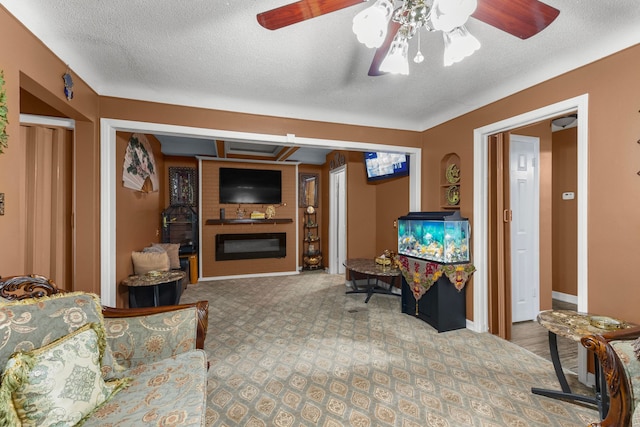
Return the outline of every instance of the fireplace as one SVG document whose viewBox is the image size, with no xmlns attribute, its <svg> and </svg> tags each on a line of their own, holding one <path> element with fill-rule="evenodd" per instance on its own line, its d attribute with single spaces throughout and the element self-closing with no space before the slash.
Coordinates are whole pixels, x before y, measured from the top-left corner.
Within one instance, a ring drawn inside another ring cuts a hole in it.
<svg viewBox="0 0 640 427">
<path fill-rule="evenodd" d="M 247 233 L 243 234 L 216 234 L 216 253 L 215 257 L 216 261 L 235 260 L 266 258 L 282 258 L 286 257 L 286 233 Z"/>
</svg>

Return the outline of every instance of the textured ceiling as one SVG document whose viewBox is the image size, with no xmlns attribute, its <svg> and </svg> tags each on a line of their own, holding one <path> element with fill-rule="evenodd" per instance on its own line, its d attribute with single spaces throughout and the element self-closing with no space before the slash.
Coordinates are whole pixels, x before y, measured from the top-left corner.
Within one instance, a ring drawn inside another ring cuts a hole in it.
<svg viewBox="0 0 640 427">
<path fill-rule="evenodd" d="M 351 30 L 351 20 L 366 4 L 355 6 L 275 31 L 266 30 L 257 23 L 255 14 L 290 2 L 286 0 L 192 0 L 188 1 L 150 0 L 0 0 L 1 4 L 19 19 L 79 76 L 101 95 L 278 116 L 421 131 L 530 86 L 640 42 L 640 2 L 636 0 L 597 1 L 591 0 L 546 0 L 548 4 L 560 10 L 560 15 L 547 29 L 527 40 L 521 40 L 472 18 L 467 27 L 481 42 L 482 48 L 470 58 L 446 68 L 442 64 L 443 42 L 440 34 L 424 32 L 421 41 L 425 61 L 421 64 L 410 63 L 410 75 L 369 77 L 367 73 L 374 51 L 359 44 Z M 409 53 L 411 59 L 416 51 L 416 39 L 411 42 Z"/>
</svg>

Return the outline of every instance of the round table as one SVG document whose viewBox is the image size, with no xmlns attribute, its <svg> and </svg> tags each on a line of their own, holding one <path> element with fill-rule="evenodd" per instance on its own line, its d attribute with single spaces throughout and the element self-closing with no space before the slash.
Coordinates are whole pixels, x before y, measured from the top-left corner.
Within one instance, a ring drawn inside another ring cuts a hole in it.
<svg viewBox="0 0 640 427">
<path fill-rule="evenodd" d="M 374 293 L 401 296 L 393 291 L 395 279 L 400 277 L 401 273 L 399 269 L 391 266 L 383 266 L 377 263 L 372 259 L 356 258 L 358 259 L 349 259 L 344 262 L 345 268 L 352 272 L 358 273 L 364 275 L 367 281 L 365 288 L 359 288 L 355 283 L 355 278 L 351 280 L 352 286 L 352 290 L 346 292 L 347 294 L 354 293 L 367 293 L 365 301 L 366 304 Z M 380 286 L 380 277 L 386 277 L 390 278 L 390 283 L 383 282 L 387 286 Z"/>
<path fill-rule="evenodd" d="M 129 304 L 130 308 L 146 307 L 155 307 L 163 305 L 178 305 L 182 291 L 182 281 L 186 276 L 186 272 L 174 270 L 175 271 L 160 272 L 142 275 L 133 275 L 121 281 L 122 285 L 129 287 Z"/>
<path fill-rule="evenodd" d="M 552 390 L 536 388 L 532 388 L 532 393 L 548 397 L 578 401 L 596 405 L 602 419 L 606 416 L 608 409 L 608 397 L 605 385 L 606 383 L 596 357 L 594 357 L 595 365 L 595 396 L 586 396 L 573 393 L 563 372 L 557 348 L 557 335 L 568 338 L 579 343 L 582 337 L 593 334 L 603 334 L 613 330 L 596 327 L 592 324 L 592 320 L 600 316 L 569 310 L 546 310 L 539 313 L 537 317 L 537 322 L 548 330 L 550 353 L 555 372 L 562 390 Z M 610 319 L 617 321 L 622 329 L 636 326 L 617 319 Z"/>
</svg>

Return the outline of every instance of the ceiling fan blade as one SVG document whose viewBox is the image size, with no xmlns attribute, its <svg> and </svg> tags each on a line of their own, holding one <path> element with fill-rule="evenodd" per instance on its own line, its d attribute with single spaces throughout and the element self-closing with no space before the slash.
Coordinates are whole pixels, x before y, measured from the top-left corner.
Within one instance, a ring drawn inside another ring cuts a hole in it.
<svg viewBox="0 0 640 427">
<path fill-rule="evenodd" d="M 392 20 L 389 24 L 386 37 L 382 45 L 378 48 L 377 48 L 368 73 L 369 76 L 381 76 L 387 73 L 380 71 L 380 66 L 383 61 L 387 55 L 392 42 L 396 34 L 400 28 L 401 24 Z"/>
<path fill-rule="evenodd" d="M 547 27 L 560 14 L 559 10 L 537 0 L 478 0 L 477 10 L 472 14 L 473 17 L 519 38 L 526 39 L 538 33 Z"/>
<path fill-rule="evenodd" d="M 341 9 L 362 3 L 365 0 L 302 0 L 289 4 L 258 14 L 257 19 L 260 25 L 267 29 L 274 30 L 306 20 L 336 11 Z"/>
</svg>

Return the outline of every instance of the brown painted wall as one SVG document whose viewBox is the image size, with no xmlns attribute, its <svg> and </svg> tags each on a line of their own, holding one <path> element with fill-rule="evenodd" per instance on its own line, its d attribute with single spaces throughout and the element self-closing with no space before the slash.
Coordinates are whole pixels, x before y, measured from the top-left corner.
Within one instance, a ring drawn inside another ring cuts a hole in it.
<svg viewBox="0 0 640 427">
<path fill-rule="evenodd" d="M 640 230 L 640 198 L 628 196 L 639 193 L 640 180 L 636 175 L 640 153 L 636 141 L 640 132 L 638 109 L 640 89 L 636 71 L 640 66 L 640 46 L 636 46 L 538 85 L 421 133 L 260 116 L 159 104 L 97 96 L 79 77 L 74 75 L 74 99 L 68 102 L 64 97 L 61 77 L 68 67 L 0 6 L 0 68 L 4 71 L 9 112 L 10 149 L 0 157 L 0 191 L 6 194 L 6 214 L 0 218 L 0 241 L 13 243 L 0 246 L 0 275 L 21 274 L 24 263 L 24 199 L 21 193 L 25 150 L 18 142 L 21 87 L 56 110 L 76 120 L 75 173 L 75 252 L 74 267 L 78 289 L 99 291 L 100 258 L 99 185 L 99 145 L 98 118 L 103 117 L 283 135 L 291 132 L 299 136 L 423 147 L 422 165 L 423 175 L 423 210 L 438 210 L 438 159 L 452 150 L 460 155 L 463 180 L 461 187 L 461 214 L 472 219 L 473 129 L 582 94 L 589 94 L 589 195 L 588 215 L 589 243 L 588 273 L 589 281 L 589 311 L 613 315 L 640 323 L 635 301 L 636 289 L 629 277 L 630 266 L 636 264 L 637 252 L 634 238 Z M 377 241 L 371 241 L 368 230 L 349 219 L 349 256 L 370 256 L 365 246 L 377 247 Z M 349 207 L 354 209 L 356 219 L 369 218 L 371 209 L 356 206 L 367 198 L 354 193 L 358 188 L 351 186 Z M 467 288 L 468 300 L 473 296 L 473 282 Z M 624 208 L 618 208 L 621 199 L 625 201 Z"/>
<path fill-rule="evenodd" d="M 340 124 L 238 113 L 216 110 L 211 110 L 107 97 L 100 97 L 100 117 L 156 123 L 162 123 L 213 129 L 280 135 L 293 134 L 299 137 L 320 138 L 351 141 L 357 141 L 415 147 L 420 146 L 420 134 L 415 132 Z"/>
<path fill-rule="evenodd" d="M 0 241 L 13 243 L 0 245 L 0 276 L 29 273 L 25 268 L 24 246 L 26 229 L 25 217 L 24 170 L 26 152 L 19 139 L 20 132 L 21 88 L 48 105 L 47 111 L 57 111 L 66 116 L 76 120 L 74 170 L 75 198 L 74 202 L 75 234 L 74 242 L 75 256 L 73 265 L 75 277 L 75 289 L 99 292 L 99 172 L 98 117 L 98 96 L 78 76 L 74 75 L 74 97 L 72 102 L 67 101 L 63 92 L 62 76 L 67 69 L 67 65 L 63 63 L 4 9 L 0 5 L 0 68 L 4 73 L 8 112 L 9 148 L 0 157 L 0 192 L 4 192 L 6 202 L 5 215 L 0 218 Z"/>
<path fill-rule="evenodd" d="M 345 158 L 347 166 L 347 254 L 348 258 L 372 258 L 380 254 L 386 249 L 397 250 L 397 230 L 394 225 L 395 220 L 409 211 L 409 177 L 404 177 L 381 181 L 367 182 L 363 153 L 359 152 L 341 152 Z M 334 154 L 330 154 L 327 158 L 332 158 Z"/>
<path fill-rule="evenodd" d="M 376 232 L 377 217 L 378 213 L 375 209 L 376 203 L 376 187 L 366 185 L 366 173 L 363 163 L 362 153 L 348 152 L 343 152 L 347 164 L 346 175 L 347 219 L 347 258 L 372 258 L 376 256 L 377 249 Z"/>
<path fill-rule="evenodd" d="M 559 292 L 570 295 L 577 295 L 577 277 L 576 273 L 577 265 L 577 200 L 579 196 L 577 192 L 577 127 L 565 130 L 554 132 L 552 145 L 553 159 L 553 182 L 552 186 L 553 196 L 553 249 L 554 259 L 552 271 L 553 277 L 553 291 Z M 576 198 L 572 200 L 562 200 L 562 192 L 574 192 Z"/>
<path fill-rule="evenodd" d="M 152 243 L 160 242 L 161 220 L 161 213 L 164 207 L 163 201 L 167 186 L 162 184 L 166 181 L 164 172 L 165 168 L 159 140 L 151 135 L 146 136 L 152 148 L 158 171 L 159 190 L 151 192 L 138 191 L 124 187 L 122 179 L 125 151 L 132 133 L 116 132 L 116 169 L 115 173 L 116 211 L 116 278 L 119 282 L 133 273 L 133 265 L 131 259 L 131 252 L 141 250 Z M 128 300 L 128 289 L 122 285 L 117 287 L 117 306 L 124 306 Z"/>
<path fill-rule="evenodd" d="M 202 256 L 199 261 L 202 267 L 203 278 L 248 274 L 254 274 L 276 272 L 290 272 L 296 270 L 296 228 L 295 215 L 297 208 L 296 192 L 297 184 L 297 177 L 295 165 L 282 165 L 236 162 L 228 162 L 213 160 L 203 160 L 201 169 L 202 175 L 202 240 L 200 244 Z M 220 219 L 220 208 L 225 208 L 225 218 L 230 219 L 234 218 L 236 209 L 240 207 L 246 210 L 246 219 L 253 210 L 264 212 L 265 206 L 250 204 L 235 205 L 219 203 L 219 167 L 228 167 L 250 169 L 278 169 L 282 171 L 282 201 L 286 206 L 276 207 L 276 218 L 291 218 L 293 222 L 286 224 L 239 224 L 205 225 L 206 219 Z M 265 259 L 215 261 L 215 234 L 256 233 L 265 233 L 268 232 L 287 232 L 287 257 L 280 259 L 269 258 Z"/>
<path fill-rule="evenodd" d="M 381 181 L 374 183 L 367 183 L 367 185 L 376 187 L 376 203 L 375 207 L 376 215 L 376 223 L 375 227 L 376 239 L 376 251 L 375 255 L 379 255 L 383 253 L 385 249 L 393 251 L 397 251 L 397 218 L 401 216 L 406 215 L 409 211 L 409 177 L 402 177 Z"/>
<path fill-rule="evenodd" d="M 468 129 L 460 128 L 451 121 L 446 124 L 422 133 L 424 142 L 422 153 L 422 211 L 442 211 L 440 187 L 442 170 L 441 161 L 453 152 L 460 158 L 460 179 L 459 183 L 460 191 L 460 215 L 469 219 L 473 231 L 473 148 L 468 139 Z M 473 320 L 473 280 L 470 280 L 465 287 L 466 296 L 467 318 Z"/>
<path fill-rule="evenodd" d="M 640 322 L 640 314 L 632 301 L 637 294 L 635 287 L 628 279 L 630 267 L 637 262 L 638 255 L 634 239 L 640 230 L 640 198 L 628 196 L 640 192 L 640 180 L 636 174 L 639 169 L 640 150 L 635 142 L 640 134 L 640 118 L 638 104 L 640 97 L 640 83 L 635 72 L 640 66 L 640 44 L 533 87 L 423 132 L 423 207 L 427 210 L 435 205 L 436 182 L 430 169 L 447 144 L 452 146 L 453 151 L 460 151 L 463 174 L 472 174 L 473 129 L 477 128 L 580 95 L 589 94 L 588 138 L 589 175 L 588 214 L 588 276 L 589 280 L 588 309 L 592 312 L 624 318 L 629 321 Z M 471 216 L 473 201 L 472 187 L 465 182 L 461 189 L 461 209 L 463 216 Z M 467 291 L 468 298 L 473 294 L 472 282 Z M 621 200 L 625 200 L 624 208 L 617 209 Z M 613 210 L 617 219 L 611 219 Z"/>
</svg>

